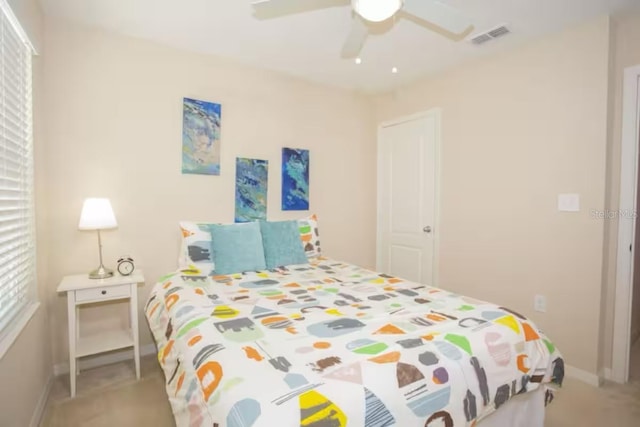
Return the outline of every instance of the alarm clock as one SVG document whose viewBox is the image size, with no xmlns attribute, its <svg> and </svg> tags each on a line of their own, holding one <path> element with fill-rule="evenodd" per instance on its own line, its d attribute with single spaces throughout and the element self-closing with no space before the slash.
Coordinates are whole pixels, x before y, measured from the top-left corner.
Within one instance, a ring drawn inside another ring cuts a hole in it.
<svg viewBox="0 0 640 427">
<path fill-rule="evenodd" d="M 128 256 L 124 256 L 124 257 L 119 258 L 117 262 L 117 269 L 121 276 L 127 276 L 132 274 L 135 268 L 135 266 L 132 258 Z"/>
</svg>

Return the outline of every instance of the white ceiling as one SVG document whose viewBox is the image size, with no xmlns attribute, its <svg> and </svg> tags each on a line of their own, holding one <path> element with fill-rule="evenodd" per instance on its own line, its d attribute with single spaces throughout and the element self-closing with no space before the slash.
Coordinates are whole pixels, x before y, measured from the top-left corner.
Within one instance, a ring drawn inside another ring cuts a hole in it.
<svg viewBox="0 0 640 427">
<path fill-rule="evenodd" d="M 476 57 L 507 48 L 606 13 L 616 13 L 640 5 L 640 0 L 440 0 L 461 10 L 473 23 L 477 32 L 486 30 L 506 22 L 514 34 L 478 47 L 466 41 L 455 42 L 406 19 L 396 18 L 372 28 L 377 33 L 369 37 L 362 52 L 362 65 L 355 65 L 353 60 L 341 59 L 340 50 L 350 28 L 351 15 L 349 6 L 335 7 L 269 20 L 259 20 L 252 16 L 251 0 L 41 0 L 46 14 L 79 22 L 185 49 L 225 56 L 250 64 L 280 71 L 314 81 L 369 92 L 379 92 L 392 89 L 417 78 Z M 389 72 L 395 65 L 399 70 L 398 75 Z"/>
</svg>

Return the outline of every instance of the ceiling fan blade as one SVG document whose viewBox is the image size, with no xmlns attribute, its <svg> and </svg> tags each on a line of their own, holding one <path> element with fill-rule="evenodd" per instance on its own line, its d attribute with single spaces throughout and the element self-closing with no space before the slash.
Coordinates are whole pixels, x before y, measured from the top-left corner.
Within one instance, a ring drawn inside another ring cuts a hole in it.
<svg viewBox="0 0 640 427">
<path fill-rule="evenodd" d="M 408 13 L 420 19 L 433 24 L 449 32 L 457 35 L 469 32 L 473 27 L 472 23 L 461 13 L 456 9 L 443 3 L 431 0 L 404 0 L 403 10 Z"/>
<path fill-rule="evenodd" d="M 368 29 L 364 21 L 356 14 L 353 15 L 351 30 L 343 46 L 341 54 L 342 58 L 356 58 L 360 53 L 369 34 Z"/>
<path fill-rule="evenodd" d="M 269 19 L 294 14 L 315 10 L 322 9 L 350 4 L 350 0 L 258 0 L 251 3 L 254 10 L 254 16 L 259 19 Z"/>
</svg>

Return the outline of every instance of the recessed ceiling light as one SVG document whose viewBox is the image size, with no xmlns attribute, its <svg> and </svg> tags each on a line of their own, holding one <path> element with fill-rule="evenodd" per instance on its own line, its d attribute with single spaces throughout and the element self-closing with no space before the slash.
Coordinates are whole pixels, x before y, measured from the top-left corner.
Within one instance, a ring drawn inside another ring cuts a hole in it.
<svg viewBox="0 0 640 427">
<path fill-rule="evenodd" d="M 360 64 L 362 63 L 362 59 L 360 57 L 356 57 L 358 58 L 355 58 L 355 64 L 359 65 Z"/>
<path fill-rule="evenodd" d="M 393 67 L 391 70 L 391 72 L 395 74 L 398 73 L 398 69 L 397 67 Z"/>
</svg>

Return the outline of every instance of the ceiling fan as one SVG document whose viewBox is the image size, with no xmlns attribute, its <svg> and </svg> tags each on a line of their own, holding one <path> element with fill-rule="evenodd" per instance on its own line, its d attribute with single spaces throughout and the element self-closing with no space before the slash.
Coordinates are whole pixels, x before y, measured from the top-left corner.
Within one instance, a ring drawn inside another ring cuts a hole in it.
<svg viewBox="0 0 640 427">
<path fill-rule="evenodd" d="M 438 32 L 451 38 L 459 40 L 471 32 L 473 27 L 468 19 L 458 10 L 436 0 L 257 0 L 252 3 L 254 14 L 258 19 L 266 19 L 331 7 L 351 5 L 354 13 L 351 30 L 343 46 L 341 54 L 342 58 L 354 58 L 359 55 L 369 34 L 368 22 L 382 22 L 401 12 L 405 15 L 416 18 L 420 21 L 424 21 L 429 28 L 443 30 Z"/>
</svg>

